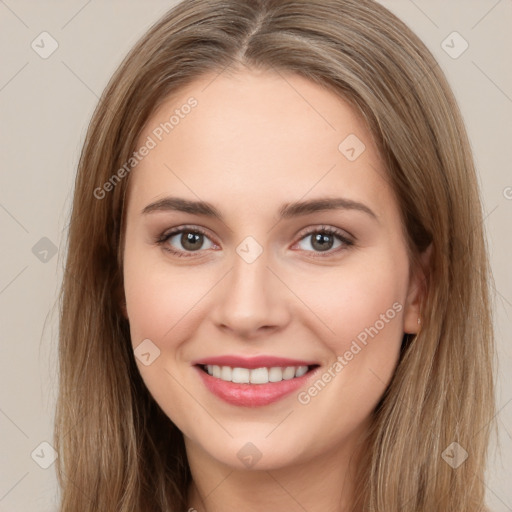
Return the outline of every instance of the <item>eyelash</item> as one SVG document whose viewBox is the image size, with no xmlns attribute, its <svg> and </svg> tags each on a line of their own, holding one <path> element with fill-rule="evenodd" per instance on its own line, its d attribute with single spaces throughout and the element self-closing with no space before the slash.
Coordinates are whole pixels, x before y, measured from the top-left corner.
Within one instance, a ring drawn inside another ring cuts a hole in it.
<svg viewBox="0 0 512 512">
<path fill-rule="evenodd" d="M 159 236 L 156 241 L 157 244 L 167 251 L 178 257 L 195 257 L 194 252 L 201 252 L 201 250 L 197 251 L 179 251 L 165 245 L 168 240 L 175 235 L 185 232 L 204 235 L 205 237 L 210 238 L 207 232 L 198 226 L 181 226 Z M 336 236 L 344 245 L 344 247 L 340 247 L 334 250 L 330 250 L 323 253 L 319 251 L 305 251 L 316 253 L 315 257 L 319 257 L 321 258 L 330 256 L 348 248 L 354 245 L 354 242 L 346 237 L 341 230 L 328 226 L 322 226 L 319 228 L 312 229 L 302 234 L 299 242 L 311 235 L 321 233 Z"/>
</svg>

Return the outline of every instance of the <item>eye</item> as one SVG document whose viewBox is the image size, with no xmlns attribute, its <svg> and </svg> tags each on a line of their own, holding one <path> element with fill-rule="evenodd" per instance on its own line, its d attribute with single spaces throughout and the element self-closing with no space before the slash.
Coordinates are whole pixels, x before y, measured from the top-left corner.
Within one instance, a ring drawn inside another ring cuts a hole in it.
<svg viewBox="0 0 512 512">
<path fill-rule="evenodd" d="M 217 247 L 210 239 L 205 230 L 197 226 L 192 227 L 182 226 L 166 232 L 157 239 L 157 244 L 163 247 L 163 249 L 179 257 L 194 257 L 194 252 L 199 252 L 203 249 L 209 249 Z M 354 242 L 347 237 L 343 231 L 329 226 L 321 226 L 303 233 L 301 239 L 296 245 L 303 243 L 309 239 L 309 242 L 304 244 L 300 249 L 309 252 L 317 253 L 317 256 L 323 257 L 323 253 L 329 256 L 354 245 Z M 209 245 L 205 247 L 205 242 L 209 242 Z M 176 244 L 181 245 L 181 247 L 176 247 Z"/>
<path fill-rule="evenodd" d="M 164 248 L 164 249 L 179 257 L 188 257 L 188 253 L 200 251 L 202 249 L 208 249 L 216 246 L 208 237 L 205 231 L 198 227 L 185 227 L 176 228 L 163 234 L 156 242 Z M 210 241 L 210 246 L 204 247 L 206 241 Z M 182 245 L 176 249 L 176 244 Z"/>
<path fill-rule="evenodd" d="M 304 241 L 306 241 L 302 248 L 308 252 L 325 253 L 331 255 L 347 248 L 355 244 L 354 242 L 347 237 L 341 230 L 327 226 L 323 226 L 312 230 L 308 230 L 298 243 L 299 244 Z M 338 245 L 336 245 L 336 241 L 338 241 Z M 319 256 L 323 256 L 320 253 Z"/>
</svg>

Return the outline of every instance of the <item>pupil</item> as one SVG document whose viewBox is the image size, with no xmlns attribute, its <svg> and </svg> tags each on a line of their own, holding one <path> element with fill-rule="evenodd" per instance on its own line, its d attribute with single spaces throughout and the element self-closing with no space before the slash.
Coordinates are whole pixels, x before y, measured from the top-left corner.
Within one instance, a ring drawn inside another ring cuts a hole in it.
<svg viewBox="0 0 512 512">
<path fill-rule="evenodd" d="M 201 236 L 202 238 L 202 234 L 198 233 L 194 233 L 188 232 L 190 233 L 183 233 L 181 242 L 184 248 L 191 250 L 196 250 L 201 247 L 202 243 Z"/>
<path fill-rule="evenodd" d="M 323 251 L 330 249 L 332 245 L 332 236 L 328 234 L 321 233 L 317 233 L 314 237 L 313 243 L 312 244 L 314 248 L 317 248 Z M 318 247 L 315 247 L 315 244 L 318 244 Z"/>
</svg>

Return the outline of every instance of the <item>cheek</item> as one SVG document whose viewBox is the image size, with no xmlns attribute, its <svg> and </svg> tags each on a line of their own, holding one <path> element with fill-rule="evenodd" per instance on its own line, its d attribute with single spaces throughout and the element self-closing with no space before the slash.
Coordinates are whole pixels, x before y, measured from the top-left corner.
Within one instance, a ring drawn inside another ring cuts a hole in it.
<svg viewBox="0 0 512 512">
<path fill-rule="evenodd" d="M 208 280 L 202 280 L 195 277 L 199 272 L 191 272 L 189 268 L 169 267 L 159 250 L 148 251 L 148 247 L 141 247 L 134 244 L 129 248 L 127 238 L 127 249 L 125 253 L 124 272 L 125 294 L 132 341 L 134 345 L 147 338 L 154 340 L 157 345 L 161 346 L 164 340 L 167 348 L 177 338 L 176 334 L 183 331 L 193 314 L 194 305 L 200 301 L 206 294 L 211 284 Z"/>
<path fill-rule="evenodd" d="M 168 265 L 149 256 L 146 248 L 131 247 L 125 253 L 124 269 L 125 293 L 132 346 L 135 350 L 136 361 L 141 377 L 152 396 L 178 428 L 186 432 L 189 426 L 187 415 L 182 412 L 190 409 L 190 396 L 183 388 L 188 367 L 176 364 L 183 340 L 191 336 L 190 328 L 195 319 L 194 306 L 208 290 L 207 283 L 203 284 L 205 290 L 198 289 L 199 279 L 194 279 L 191 283 L 191 273 L 181 272 L 174 267 L 171 271 Z M 154 345 L 150 344 L 151 360 L 147 366 L 137 356 L 137 346 L 148 346 L 146 340 L 150 340 Z"/>
<path fill-rule="evenodd" d="M 342 358 L 343 372 L 345 376 L 341 379 L 349 385 L 362 383 L 369 378 L 369 369 L 373 370 L 385 383 L 390 378 L 396 364 L 403 335 L 403 313 L 408 281 L 408 261 L 405 251 L 389 250 L 379 250 L 361 257 L 355 254 L 348 259 L 336 270 L 318 274 L 314 279 L 309 279 L 307 284 L 299 279 L 295 279 L 294 289 L 315 314 L 308 327 L 314 329 L 324 346 L 329 349 L 331 363 Z"/>
<path fill-rule="evenodd" d="M 298 398 L 300 405 L 311 414 L 309 421 L 324 432 L 324 437 L 313 442 L 320 444 L 327 443 L 357 429 L 369 416 L 381 398 L 394 373 L 403 335 L 403 305 L 407 288 L 407 278 L 408 268 L 406 256 L 395 251 L 388 256 L 383 252 L 375 255 L 371 259 L 355 258 L 335 272 L 326 273 L 324 278 L 312 280 L 298 292 L 322 321 L 315 317 L 308 325 L 310 331 L 314 330 L 316 336 L 328 350 L 330 357 L 311 386 L 303 390 Z"/>
<path fill-rule="evenodd" d="M 125 267 L 125 292 L 132 342 L 135 346 L 143 339 L 149 338 L 159 345 L 164 333 L 170 329 L 176 321 L 172 312 L 177 311 L 179 304 L 177 298 L 178 294 L 170 287 L 170 283 L 163 279 L 159 279 L 157 275 L 146 268 L 139 268 L 132 266 L 128 263 Z"/>
</svg>

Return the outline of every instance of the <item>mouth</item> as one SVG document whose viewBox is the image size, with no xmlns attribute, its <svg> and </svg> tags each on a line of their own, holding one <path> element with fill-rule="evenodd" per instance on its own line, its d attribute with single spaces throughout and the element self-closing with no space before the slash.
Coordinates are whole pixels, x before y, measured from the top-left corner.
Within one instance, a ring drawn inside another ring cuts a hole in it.
<svg viewBox="0 0 512 512">
<path fill-rule="evenodd" d="M 209 375 L 226 382 L 230 382 L 238 384 L 252 384 L 257 385 L 280 382 L 284 380 L 290 380 L 299 378 L 319 366 L 317 365 L 311 365 L 289 366 L 283 367 L 277 366 L 256 368 L 252 369 L 243 367 L 237 367 L 214 365 L 209 364 L 207 365 L 196 365 Z"/>
<path fill-rule="evenodd" d="M 237 366 L 206 364 L 194 364 L 194 368 L 207 389 L 214 395 L 229 404 L 244 407 L 253 407 L 269 405 L 284 398 L 305 385 L 318 372 L 319 364 L 284 366 L 264 366 L 252 368 Z"/>
</svg>

